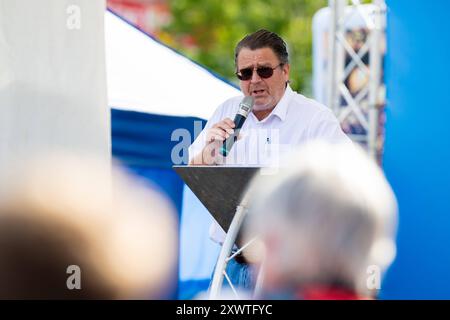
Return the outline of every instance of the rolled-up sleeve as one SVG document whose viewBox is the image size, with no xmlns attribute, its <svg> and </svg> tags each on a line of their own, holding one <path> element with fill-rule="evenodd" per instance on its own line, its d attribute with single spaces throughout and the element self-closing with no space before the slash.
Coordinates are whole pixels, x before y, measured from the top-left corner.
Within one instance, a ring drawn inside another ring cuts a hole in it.
<svg viewBox="0 0 450 320">
<path fill-rule="evenodd" d="M 197 155 L 202 151 L 205 146 L 206 142 L 206 131 L 213 126 L 213 125 L 222 120 L 223 108 L 223 104 L 217 108 L 212 116 L 207 122 L 205 126 L 201 132 L 188 149 L 189 158 L 189 162 Z"/>
</svg>

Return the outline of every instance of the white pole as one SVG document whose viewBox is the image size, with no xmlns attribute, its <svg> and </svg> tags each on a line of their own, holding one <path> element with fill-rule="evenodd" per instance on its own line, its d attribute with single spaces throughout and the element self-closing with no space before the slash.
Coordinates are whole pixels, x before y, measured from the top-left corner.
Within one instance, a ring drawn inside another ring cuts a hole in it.
<svg viewBox="0 0 450 320">
<path fill-rule="evenodd" d="M 380 45 L 382 29 L 382 11 L 379 5 L 377 5 L 374 14 L 374 28 L 371 32 L 370 56 L 369 101 L 369 125 L 368 148 L 369 154 L 373 159 L 377 159 L 377 143 L 379 115 L 378 104 L 379 103 L 381 67 L 381 60 L 382 54 L 380 50 Z"/>
</svg>

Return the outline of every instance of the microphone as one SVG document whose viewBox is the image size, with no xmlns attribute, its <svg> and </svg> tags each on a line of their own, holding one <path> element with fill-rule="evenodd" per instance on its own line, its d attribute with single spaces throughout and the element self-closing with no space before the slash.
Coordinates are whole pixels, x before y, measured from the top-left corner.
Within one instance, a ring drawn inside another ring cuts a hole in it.
<svg viewBox="0 0 450 320">
<path fill-rule="evenodd" d="M 220 153 L 225 157 L 228 155 L 232 147 L 237 140 L 239 132 L 252 109 L 255 101 L 253 97 L 247 95 L 242 101 L 239 106 L 238 111 L 234 119 L 235 128 L 234 129 L 234 133 L 228 138 L 223 142 L 223 145 L 220 150 Z"/>
</svg>

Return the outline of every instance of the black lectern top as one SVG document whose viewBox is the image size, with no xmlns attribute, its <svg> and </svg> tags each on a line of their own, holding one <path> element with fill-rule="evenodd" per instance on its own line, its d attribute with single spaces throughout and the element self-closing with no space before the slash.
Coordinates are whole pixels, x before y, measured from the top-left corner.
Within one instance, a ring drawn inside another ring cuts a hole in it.
<svg viewBox="0 0 450 320">
<path fill-rule="evenodd" d="M 246 188 L 249 182 L 254 175 L 260 168 L 256 167 L 228 166 L 200 166 L 194 165 L 192 166 L 173 166 L 174 169 L 192 191 L 198 198 L 223 229 L 227 232 L 235 213 L 236 209 L 240 202 Z"/>
</svg>

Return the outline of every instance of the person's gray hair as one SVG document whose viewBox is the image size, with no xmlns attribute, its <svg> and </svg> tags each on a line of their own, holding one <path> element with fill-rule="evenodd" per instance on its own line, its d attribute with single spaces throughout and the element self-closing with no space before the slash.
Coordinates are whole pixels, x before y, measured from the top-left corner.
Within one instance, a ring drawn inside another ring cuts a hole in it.
<svg viewBox="0 0 450 320">
<path fill-rule="evenodd" d="M 358 147 L 350 145 L 332 145 L 316 142 L 306 146 L 296 153 L 290 155 L 291 160 L 274 175 L 258 175 L 252 182 L 248 190 L 251 205 L 246 225 L 247 236 L 258 234 L 263 238 L 269 234 L 275 235 L 282 239 L 283 247 L 276 253 L 279 272 L 284 272 L 291 282 L 300 285 L 328 285 L 339 284 L 361 294 L 374 294 L 367 289 L 368 267 L 375 264 L 381 272 L 388 267 L 395 256 L 395 240 L 397 217 L 397 203 L 393 192 L 378 165 L 367 157 L 365 153 Z M 270 260 L 270 252 L 266 252 Z"/>
</svg>

